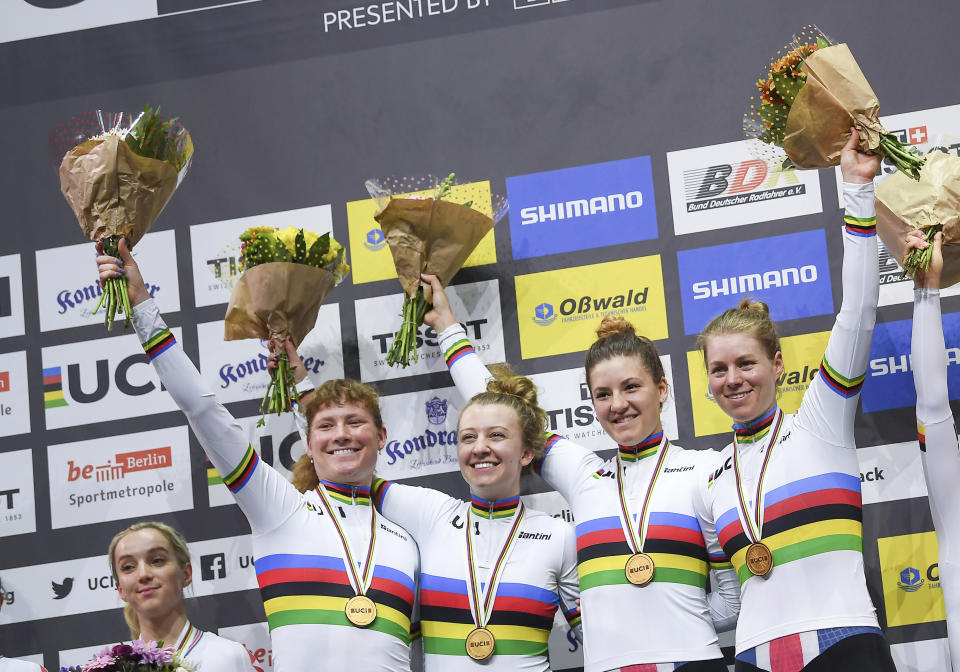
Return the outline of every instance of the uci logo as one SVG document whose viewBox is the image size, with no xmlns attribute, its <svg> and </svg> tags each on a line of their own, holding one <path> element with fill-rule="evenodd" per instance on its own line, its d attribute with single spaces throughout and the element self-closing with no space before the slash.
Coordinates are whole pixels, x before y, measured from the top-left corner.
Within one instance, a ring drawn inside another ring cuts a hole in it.
<svg viewBox="0 0 960 672">
<path fill-rule="evenodd" d="M 80 364 L 74 363 L 66 366 L 66 381 L 64 381 L 63 367 L 59 366 L 43 368 L 44 402 L 46 409 L 68 406 L 67 395 L 73 403 L 86 404 L 98 402 L 104 399 L 110 390 L 111 381 L 110 362 L 104 358 L 95 361 L 96 383 L 92 387 L 89 383 L 89 373 L 86 377 L 81 372 Z M 130 370 L 137 364 L 149 365 L 149 360 L 146 354 L 135 354 L 120 360 L 114 368 L 112 377 L 114 385 L 119 392 L 128 396 L 139 396 L 147 394 L 156 389 L 156 384 L 151 381 L 139 384 L 131 381 Z M 64 395 L 64 382 L 68 394 Z"/>
<path fill-rule="evenodd" d="M 366 248 L 372 251 L 378 251 L 386 245 L 384 234 L 380 228 L 374 228 L 367 232 L 363 243 Z"/>
<path fill-rule="evenodd" d="M 553 306 L 549 303 L 542 303 L 535 307 L 533 321 L 540 326 L 548 326 L 556 320 L 556 314 Z"/>
</svg>

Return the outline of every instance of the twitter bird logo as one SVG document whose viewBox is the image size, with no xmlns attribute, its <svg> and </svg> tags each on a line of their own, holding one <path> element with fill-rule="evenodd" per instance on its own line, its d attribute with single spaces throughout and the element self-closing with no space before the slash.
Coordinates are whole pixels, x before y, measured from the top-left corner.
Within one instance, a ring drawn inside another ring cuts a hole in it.
<svg viewBox="0 0 960 672">
<path fill-rule="evenodd" d="M 54 599 L 59 600 L 68 596 L 71 592 L 74 580 L 72 577 L 67 577 L 60 584 L 54 581 L 50 582 L 55 596 Z"/>
</svg>

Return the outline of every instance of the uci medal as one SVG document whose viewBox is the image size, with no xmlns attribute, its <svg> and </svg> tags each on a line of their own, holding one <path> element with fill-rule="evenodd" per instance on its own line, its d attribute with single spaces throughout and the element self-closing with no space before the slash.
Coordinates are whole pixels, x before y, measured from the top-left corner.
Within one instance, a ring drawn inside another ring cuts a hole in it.
<svg viewBox="0 0 960 672">
<path fill-rule="evenodd" d="M 754 542 L 747 548 L 746 555 L 746 563 L 749 570 L 753 575 L 764 577 L 768 576 L 772 569 L 773 563 L 773 557 L 769 548 L 764 544 L 760 542 Z"/>
<path fill-rule="evenodd" d="M 368 597 L 364 595 L 355 595 L 346 602 L 345 611 L 346 617 L 354 626 L 362 628 L 366 627 L 373 623 L 377 616 L 377 611 L 376 604 Z"/>
<path fill-rule="evenodd" d="M 491 657 L 494 651 L 495 643 L 495 638 L 491 631 L 484 627 L 477 627 L 470 632 L 466 638 L 465 645 L 467 654 L 474 660 L 481 661 Z"/>
<path fill-rule="evenodd" d="M 624 571 L 629 582 L 635 585 L 644 586 L 651 582 L 654 576 L 655 570 L 655 565 L 653 559 L 646 553 L 640 552 L 634 554 L 627 560 Z"/>
</svg>

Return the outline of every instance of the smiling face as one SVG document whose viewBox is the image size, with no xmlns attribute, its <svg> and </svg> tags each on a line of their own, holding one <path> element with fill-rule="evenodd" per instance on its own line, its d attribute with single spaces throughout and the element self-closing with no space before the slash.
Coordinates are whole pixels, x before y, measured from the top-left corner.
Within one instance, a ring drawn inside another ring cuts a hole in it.
<svg viewBox="0 0 960 672">
<path fill-rule="evenodd" d="M 621 445 L 634 446 L 661 429 L 660 407 L 668 397 L 668 386 L 665 377 L 656 382 L 639 358 L 630 356 L 616 356 L 599 362 L 590 370 L 589 382 L 595 410 L 599 421 L 607 434 Z"/>
<path fill-rule="evenodd" d="M 126 534 L 116 543 L 114 569 L 117 579 L 117 589 L 120 597 L 132 607 L 137 614 L 146 619 L 154 620 L 183 607 L 183 590 L 192 580 L 191 564 L 181 565 L 170 542 L 164 534 L 154 528 L 145 528 Z"/>
<path fill-rule="evenodd" d="M 458 430 L 459 439 L 458 452 L 459 463 L 462 475 L 471 487 L 471 493 L 488 500 L 498 500 L 517 496 L 522 468 L 532 461 L 535 453 L 524 444 L 520 420 L 514 409 L 502 404 L 473 403 L 461 413 Z"/>
<path fill-rule="evenodd" d="M 312 417 L 309 429 L 307 452 L 313 460 L 315 471 L 320 479 L 346 484 L 370 486 L 379 451 L 385 445 L 387 433 L 385 427 L 378 427 L 371 413 L 361 404 L 348 402 L 341 405 L 329 405 L 319 409 Z"/>
<path fill-rule="evenodd" d="M 778 350 L 772 360 L 767 354 L 761 342 L 748 334 L 735 332 L 713 335 L 706 340 L 705 357 L 710 390 L 719 406 L 737 423 L 749 422 L 763 415 L 776 404 L 777 381 L 783 371 L 782 353 Z"/>
</svg>

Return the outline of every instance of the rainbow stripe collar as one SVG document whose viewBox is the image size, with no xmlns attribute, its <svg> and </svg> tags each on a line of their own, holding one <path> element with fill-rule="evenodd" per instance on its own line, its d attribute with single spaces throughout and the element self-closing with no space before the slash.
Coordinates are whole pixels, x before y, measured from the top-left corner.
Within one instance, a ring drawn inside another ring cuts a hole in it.
<svg viewBox="0 0 960 672">
<path fill-rule="evenodd" d="M 636 462 L 650 456 L 655 455 L 663 442 L 664 434 L 662 430 L 651 435 L 635 446 L 630 446 L 618 445 L 620 460 L 627 462 Z"/>
<path fill-rule="evenodd" d="M 487 500 L 472 494 L 471 509 L 472 514 L 490 519 L 497 519 L 510 517 L 515 514 L 520 503 L 520 499 L 519 495 L 507 499 L 497 500 Z"/>
<path fill-rule="evenodd" d="M 369 506 L 371 490 L 370 486 L 365 486 L 335 483 L 330 481 L 322 480 L 320 482 L 324 487 L 329 496 L 340 503 L 351 505 Z"/>
<path fill-rule="evenodd" d="M 754 420 L 746 423 L 737 423 L 732 426 L 735 434 L 735 439 L 738 444 L 749 444 L 758 442 L 767 436 L 773 424 L 779 410 L 776 404 L 769 412 Z"/>
</svg>

